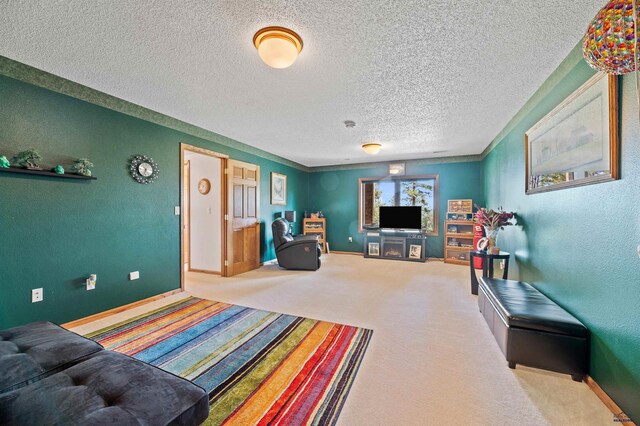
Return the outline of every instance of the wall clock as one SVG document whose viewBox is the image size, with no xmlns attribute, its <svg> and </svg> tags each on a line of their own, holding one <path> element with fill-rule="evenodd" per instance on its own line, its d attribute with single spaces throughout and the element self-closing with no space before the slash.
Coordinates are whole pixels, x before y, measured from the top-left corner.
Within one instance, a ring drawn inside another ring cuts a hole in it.
<svg viewBox="0 0 640 426">
<path fill-rule="evenodd" d="M 159 170 L 157 163 L 152 158 L 142 155 L 135 155 L 130 161 L 130 168 L 129 166 L 130 173 L 133 179 L 142 184 L 147 184 L 151 183 L 158 178 Z"/>
<path fill-rule="evenodd" d="M 211 184 L 209 180 L 205 178 L 202 178 L 198 183 L 198 190 L 202 195 L 206 195 L 210 192 L 211 186 Z"/>
</svg>

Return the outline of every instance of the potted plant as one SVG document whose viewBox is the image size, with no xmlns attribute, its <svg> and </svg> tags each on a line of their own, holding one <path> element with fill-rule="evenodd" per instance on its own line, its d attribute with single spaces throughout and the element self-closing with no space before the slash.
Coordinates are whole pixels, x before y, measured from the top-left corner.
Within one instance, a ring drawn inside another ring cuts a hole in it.
<svg viewBox="0 0 640 426">
<path fill-rule="evenodd" d="M 30 149 L 25 151 L 20 152 L 12 158 L 12 162 L 22 167 L 32 170 L 42 170 L 38 163 L 42 158 L 38 152 L 34 149 Z"/>
<path fill-rule="evenodd" d="M 71 171 L 79 175 L 86 176 L 91 176 L 92 174 L 90 167 L 93 167 L 94 165 L 90 160 L 86 159 L 77 159 L 71 167 Z"/>
<path fill-rule="evenodd" d="M 474 216 L 474 222 L 484 227 L 486 236 L 489 244 L 489 248 L 495 247 L 497 235 L 499 230 L 503 230 L 505 226 L 510 226 L 515 224 L 510 221 L 515 218 L 515 213 L 511 212 L 505 212 L 501 206 L 496 210 L 477 207 L 478 209 Z"/>
</svg>

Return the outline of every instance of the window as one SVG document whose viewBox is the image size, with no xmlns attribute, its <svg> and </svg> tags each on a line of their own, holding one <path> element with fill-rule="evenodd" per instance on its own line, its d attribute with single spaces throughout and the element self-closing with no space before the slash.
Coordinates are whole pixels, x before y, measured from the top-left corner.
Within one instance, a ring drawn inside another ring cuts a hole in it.
<svg viewBox="0 0 640 426">
<path fill-rule="evenodd" d="M 365 227 L 377 227 L 379 223 L 379 206 L 422 206 L 422 227 L 429 235 L 438 236 L 438 175 L 424 175 L 424 176 L 373 178 L 361 178 L 359 184 L 359 227 L 361 231 Z"/>
</svg>

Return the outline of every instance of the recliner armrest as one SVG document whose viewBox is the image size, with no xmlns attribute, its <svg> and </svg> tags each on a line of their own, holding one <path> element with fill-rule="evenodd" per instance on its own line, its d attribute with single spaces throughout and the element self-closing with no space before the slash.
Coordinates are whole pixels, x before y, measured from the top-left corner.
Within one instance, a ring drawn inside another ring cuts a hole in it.
<svg viewBox="0 0 640 426">
<path fill-rule="evenodd" d="M 318 242 L 318 235 L 310 235 L 298 234 L 300 235 L 293 236 L 294 240 L 294 241 L 305 240 L 310 241 L 314 241 Z"/>
<path fill-rule="evenodd" d="M 281 245 L 276 249 L 276 252 L 278 252 L 292 247 L 308 245 L 316 247 L 318 243 L 317 240 L 309 239 L 297 239 L 299 240 L 294 240 Z"/>
</svg>

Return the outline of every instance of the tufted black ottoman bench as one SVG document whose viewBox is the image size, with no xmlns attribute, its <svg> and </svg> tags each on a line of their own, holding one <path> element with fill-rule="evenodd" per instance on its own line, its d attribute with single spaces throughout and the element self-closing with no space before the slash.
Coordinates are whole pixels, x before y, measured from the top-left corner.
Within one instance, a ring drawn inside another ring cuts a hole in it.
<svg viewBox="0 0 640 426">
<path fill-rule="evenodd" d="M 187 380 L 145 363 L 121 354 L 105 350 L 97 343 L 50 323 L 41 322 L 0 331 L 0 425 L 198 425 L 207 418 L 209 410 L 208 396 L 204 390 Z"/>
<path fill-rule="evenodd" d="M 479 308 L 482 313 L 507 361 L 510 368 L 515 368 L 517 364 L 570 374 L 575 381 L 581 381 L 588 372 L 589 362 L 589 331 L 580 321 L 528 283 L 516 281 L 483 277 L 480 281 L 478 297 Z"/>
</svg>

